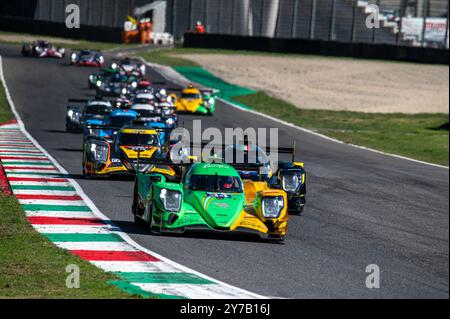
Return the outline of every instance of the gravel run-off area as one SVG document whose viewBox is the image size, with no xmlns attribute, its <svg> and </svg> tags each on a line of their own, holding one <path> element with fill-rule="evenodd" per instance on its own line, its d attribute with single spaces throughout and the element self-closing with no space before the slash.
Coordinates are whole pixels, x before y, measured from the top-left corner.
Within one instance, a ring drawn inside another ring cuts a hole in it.
<svg viewBox="0 0 450 319">
<path fill-rule="evenodd" d="M 449 67 L 444 65 L 434 65 L 400 62 L 393 62 L 307 56 L 269 55 L 187 54 L 180 57 L 195 61 L 216 75 L 231 83 L 244 86 L 258 90 L 262 90 L 271 95 L 285 100 L 300 108 L 309 109 L 344 110 L 377 113 L 449 113 Z"/>
</svg>

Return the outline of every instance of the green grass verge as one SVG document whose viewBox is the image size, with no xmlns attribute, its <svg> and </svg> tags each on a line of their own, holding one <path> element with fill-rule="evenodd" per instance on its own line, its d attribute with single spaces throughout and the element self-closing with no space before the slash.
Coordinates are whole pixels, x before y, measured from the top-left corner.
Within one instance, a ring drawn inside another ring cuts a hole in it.
<svg viewBox="0 0 450 319">
<path fill-rule="evenodd" d="M 271 97 L 259 91 L 257 94 L 237 97 L 233 98 L 236 102 L 245 104 L 255 110 L 334 138 L 345 142 L 376 149 L 382 151 L 409 157 L 419 160 L 449 166 L 449 133 L 448 128 L 449 118 L 448 114 L 417 114 L 413 115 L 401 114 L 380 114 L 353 112 L 300 109 L 284 101 Z"/>
<path fill-rule="evenodd" d="M 148 62 L 174 67 L 195 66 L 200 66 L 196 62 L 179 57 L 176 55 L 181 53 L 178 53 L 185 49 L 158 49 L 160 50 L 143 51 L 135 52 L 136 55 L 142 57 Z"/>
<path fill-rule="evenodd" d="M 13 119 L 14 117 L 8 104 L 4 88 L 2 83 L 0 81 L 0 123 L 3 123 Z"/>
<path fill-rule="evenodd" d="M 77 43 L 65 43 L 57 40 L 61 38 L 54 38 L 49 36 L 43 35 L 35 35 L 31 34 L 19 33 L 0 31 L 0 43 L 9 44 L 15 44 L 20 45 L 24 42 L 16 41 L 2 41 L 1 38 L 2 35 L 13 36 L 29 36 L 38 39 L 48 39 L 56 46 L 62 47 L 73 50 L 80 49 L 89 49 L 98 51 L 102 51 L 111 49 L 116 48 L 127 48 L 139 45 L 133 45 L 113 43 L 101 42 L 88 41 L 84 40 L 70 39 L 66 39 Z"/>
<path fill-rule="evenodd" d="M 106 273 L 66 251 L 55 246 L 34 230 L 25 217 L 21 208 L 14 196 L 8 196 L 0 195 L 0 298 L 81 298 L 85 299 L 104 298 L 129 298 L 134 297 L 107 283 L 111 280 L 117 280 L 117 278 Z M 80 289 L 67 289 L 66 284 L 66 279 L 69 274 L 66 271 L 66 267 L 71 264 L 80 266 Z"/>
<path fill-rule="evenodd" d="M 194 61 L 181 57 L 181 55 L 194 54 L 221 54 L 234 55 L 257 56 L 267 56 L 290 57 L 300 57 L 303 59 L 321 59 L 342 61 L 343 60 L 363 60 L 367 62 L 379 63 L 381 60 L 367 59 L 357 59 L 349 57 L 345 57 L 323 56 L 307 54 L 289 53 L 264 52 L 258 51 L 253 51 L 239 50 L 239 51 L 223 49 L 213 49 L 191 48 L 176 47 L 174 48 L 163 48 L 156 50 L 152 50 L 135 52 L 135 55 L 140 56 L 150 62 L 173 67 L 194 66 L 201 66 Z M 383 63 L 408 63 L 410 62 L 394 61 L 387 60 Z"/>
<path fill-rule="evenodd" d="M 218 49 L 207 49 L 185 48 L 178 47 L 176 48 L 161 48 L 163 49 L 144 51 L 136 52 L 136 55 L 140 56 L 146 60 L 146 61 L 163 65 L 174 67 L 201 66 L 194 61 L 186 59 L 180 56 L 184 54 L 228 54 L 251 55 L 257 55 L 261 56 L 266 55 L 275 56 L 277 55 L 282 56 L 286 56 L 286 54 L 249 51 L 238 51 Z"/>
<path fill-rule="evenodd" d="M 24 213 L 15 197 L 3 195 L 0 189 L 0 298 L 121 298 L 138 297 L 131 295 L 106 282 L 117 281 L 117 277 L 105 273 L 96 267 L 65 250 L 58 248 L 41 235 L 35 231 L 26 218 Z M 69 274 L 65 272 L 67 266 L 72 264 L 78 265 L 80 269 L 80 289 L 67 289 L 66 284 L 66 279 Z M 6 100 L 4 89 L 0 82 L 0 123 L 14 119 Z"/>
</svg>

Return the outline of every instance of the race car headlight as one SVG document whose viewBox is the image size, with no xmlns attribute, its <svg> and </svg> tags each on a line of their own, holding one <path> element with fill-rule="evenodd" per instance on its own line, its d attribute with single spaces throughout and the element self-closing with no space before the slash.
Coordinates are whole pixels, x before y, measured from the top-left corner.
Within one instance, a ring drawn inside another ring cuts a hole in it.
<svg viewBox="0 0 450 319">
<path fill-rule="evenodd" d="M 283 197 L 279 196 L 275 197 L 271 196 L 273 197 L 266 197 L 262 199 L 262 208 L 263 216 L 267 218 L 278 218 L 284 206 L 284 201 Z"/>
<path fill-rule="evenodd" d="M 74 122 L 79 123 L 81 119 L 81 114 L 78 112 L 75 111 L 71 109 L 69 111 L 68 109 L 67 115 L 73 123 Z"/>
<path fill-rule="evenodd" d="M 96 82 L 97 87 L 101 87 L 102 85 L 102 80 L 101 82 L 100 80 Z"/>
<path fill-rule="evenodd" d="M 71 56 L 71 60 L 74 62 L 76 62 L 77 58 L 77 54 L 75 53 L 74 52 Z"/>
<path fill-rule="evenodd" d="M 105 143 L 93 142 L 89 142 L 88 149 L 88 150 L 95 160 L 99 162 L 106 163 L 108 156 L 108 147 Z"/>
<path fill-rule="evenodd" d="M 113 63 L 111 66 L 112 69 L 117 69 L 118 68 L 118 64 L 117 63 Z"/>
<path fill-rule="evenodd" d="M 181 193 L 177 191 L 162 189 L 160 194 L 160 198 L 162 203 L 165 210 L 165 211 L 170 212 L 177 213 L 180 211 L 182 198 Z"/>
<path fill-rule="evenodd" d="M 166 119 L 166 124 L 169 126 L 171 126 L 175 124 L 175 120 L 173 118 L 170 118 Z"/>
<path fill-rule="evenodd" d="M 126 95 L 128 91 L 126 90 L 128 89 L 124 88 L 122 90 L 122 94 L 125 95 Z"/>
<path fill-rule="evenodd" d="M 298 190 L 302 183 L 302 175 L 300 174 L 290 174 L 282 176 L 282 187 L 284 191 L 289 192 L 295 192 Z"/>
<path fill-rule="evenodd" d="M 130 85 L 134 88 L 136 88 L 138 85 L 138 83 L 136 82 L 134 82 Z"/>
<path fill-rule="evenodd" d="M 98 59 L 99 62 L 102 63 L 104 62 L 104 57 L 102 56 L 101 55 Z"/>
</svg>

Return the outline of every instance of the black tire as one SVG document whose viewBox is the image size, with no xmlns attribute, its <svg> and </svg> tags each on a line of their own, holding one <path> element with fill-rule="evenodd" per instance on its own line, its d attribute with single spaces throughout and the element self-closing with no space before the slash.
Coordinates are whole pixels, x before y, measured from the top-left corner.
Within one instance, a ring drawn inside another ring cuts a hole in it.
<svg viewBox="0 0 450 319">
<path fill-rule="evenodd" d="M 31 54 L 31 50 L 32 50 L 30 45 L 23 45 L 22 48 L 22 55 L 25 57 L 29 57 Z"/>
<path fill-rule="evenodd" d="M 302 216 L 302 215 L 304 211 L 304 206 L 303 206 L 299 208 L 294 210 L 290 210 L 289 213 L 289 214 L 294 215 Z"/>
<path fill-rule="evenodd" d="M 134 223 L 138 226 L 145 226 L 146 224 L 146 222 L 139 216 L 143 216 L 144 212 L 144 210 L 138 202 L 138 196 L 135 188 L 133 199 L 132 209 L 132 213 L 134 218 Z"/>
<path fill-rule="evenodd" d="M 92 175 L 87 172 L 85 165 L 83 165 L 83 170 L 82 168 L 83 175 L 85 179 L 92 179 Z"/>
<path fill-rule="evenodd" d="M 156 230 L 156 229 L 153 225 L 153 211 L 150 206 L 148 209 L 150 214 L 149 223 L 148 223 L 150 234 L 154 236 L 158 236 L 161 235 L 160 231 Z"/>
</svg>

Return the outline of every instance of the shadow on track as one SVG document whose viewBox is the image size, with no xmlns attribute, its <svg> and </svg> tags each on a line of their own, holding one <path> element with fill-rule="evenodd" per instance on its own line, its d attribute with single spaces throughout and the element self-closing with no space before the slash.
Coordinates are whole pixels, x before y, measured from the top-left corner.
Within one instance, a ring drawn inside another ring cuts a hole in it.
<svg viewBox="0 0 450 319">
<path fill-rule="evenodd" d="M 113 220 L 112 222 L 115 226 L 119 227 L 122 231 L 128 234 L 143 235 L 153 236 L 157 237 L 178 238 L 204 239 L 213 240 L 222 240 L 231 241 L 263 243 L 268 244 L 284 244 L 283 242 L 274 240 L 266 240 L 262 239 L 257 235 L 253 234 L 233 233 L 212 233 L 197 231 L 189 231 L 182 234 L 172 234 L 152 235 L 149 230 L 146 226 L 137 225 L 133 222 L 127 221 L 121 221 Z"/>
</svg>

